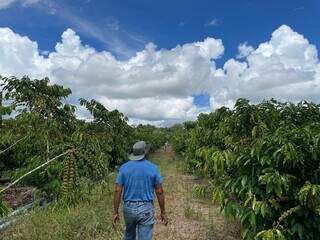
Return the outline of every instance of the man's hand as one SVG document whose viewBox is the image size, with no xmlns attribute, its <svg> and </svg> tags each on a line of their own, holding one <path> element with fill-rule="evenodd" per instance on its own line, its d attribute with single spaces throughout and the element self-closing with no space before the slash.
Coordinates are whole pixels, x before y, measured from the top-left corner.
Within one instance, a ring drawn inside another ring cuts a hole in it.
<svg viewBox="0 0 320 240">
<path fill-rule="evenodd" d="M 157 186 L 156 184 L 155 190 L 157 197 L 161 212 L 160 218 L 162 223 L 165 225 L 169 224 L 168 223 L 168 220 L 165 209 L 165 200 L 164 193 L 163 189 L 162 184 L 158 184 Z"/>
<path fill-rule="evenodd" d="M 166 214 L 167 213 L 161 213 L 160 218 L 161 216 L 161 223 L 165 225 L 166 227 L 168 223 L 168 218 Z"/>
<path fill-rule="evenodd" d="M 112 225 L 114 230 L 116 230 L 116 225 L 118 224 L 120 217 L 119 218 L 119 213 L 115 213 L 113 214 Z"/>
</svg>

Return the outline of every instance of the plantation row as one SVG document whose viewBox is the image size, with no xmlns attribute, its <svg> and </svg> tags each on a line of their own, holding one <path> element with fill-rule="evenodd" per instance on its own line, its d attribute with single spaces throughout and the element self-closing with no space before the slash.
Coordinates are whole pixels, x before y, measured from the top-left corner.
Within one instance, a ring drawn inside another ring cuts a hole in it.
<svg viewBox="0 0 320 240">
<path fill-rule="evenodd" d="M 117 110 L 110 111 L 97 101 L 80 99 L 80 104 L 90 112 L 92 121 L 87 121 L 76 119 L 76 106 L 66 103 L 66 99 L 71 96 L 71 90 L 55 84 L 50 84 L 49 79 L 32 80 L 27 77 L 20 79 L 14 77 L 8 78 L 0 78 L 1 88 L 0 101 L 0 177 L 10 177 L 11 181 L 15 180 L 36 168 L 52 160 L 49 164 L 22 179 L 18 184 L 24 186 L 33 186 L 40 190 L 39 195 L 61 200 L 68 204 L 77 202 L 84 198 L 86 194 L 83 190 L 82 185 L 94 184 L 105 179 L 111 171 L 125 160 L 134 141 L 142 139 L 151 144 L 151 150 L 156 149 L 163 145 L 166 140 L 166 129 L 158 129 L 152 126 L 143 126 L 131 127 L 127 122 L 127 118 Z M 6 205 L 1 199 L 0 193 L 0 216 L 4 215 L 9 211 Z"/>
<path fill-rule="evenodd" d="M 188 170 L 211 179 L 211 195 L 216 202 L 220 204 L 226 215 L 237 218 L 241 222 L 243 239 L 319 239 L 320 233 L 320 112 L 320 106 L 312 103 L 302 102 L 297 104 L 287 103 L 282 103 L 272 100 L 253 105 L 244 99 L 239 99 L 232 110 L 224 107 L 209 114 L 201 114 L 196 122 L 189 122 L 174 127 L 174 134 L 171 141 L 176 151 L 184 155 L 187 160 Z"/>
</svg>

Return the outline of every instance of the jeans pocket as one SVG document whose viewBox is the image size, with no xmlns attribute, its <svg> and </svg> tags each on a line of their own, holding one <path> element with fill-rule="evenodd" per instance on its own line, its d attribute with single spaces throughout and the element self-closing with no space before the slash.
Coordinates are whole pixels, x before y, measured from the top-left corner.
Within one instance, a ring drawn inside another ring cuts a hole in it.
<svg viewBox="0 0 320 240">
<path fill-rule="evenodd" d="M 135 214 L 136 213 L 136 209 L 134 208 L 135 207 L 128 204 L 125 204 L 123 207 L 123 212 L 125 216 L 131 216 Z"/>
<path fill-rule="evenodd" d="M 143 225 L 153 225 L 155 222 L 155 213 L 154 209 L 148 209 L 148 210 L 140 212 L 139 215 L 139 223 Z"/>
</svg>

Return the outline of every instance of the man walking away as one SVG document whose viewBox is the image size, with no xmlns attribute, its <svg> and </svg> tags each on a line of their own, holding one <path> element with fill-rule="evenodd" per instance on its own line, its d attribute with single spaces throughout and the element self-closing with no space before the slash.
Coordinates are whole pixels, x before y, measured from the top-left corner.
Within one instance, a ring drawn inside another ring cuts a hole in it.
<svg viewBox="0 0 320 240">
<path fill-rule="evenodd" d="M 139 240 L 152 240 L 153 228 L 155 221 L 155 213 L 153 201 L 155 191 L 161 211 L 161 220 L 163 224 L 167 225 L 168 221 L 165 210 L 165 199 L 162 184 L 162 178 L 157 166 L 146 159 L 147 149 L 146 143 L 144 141 L 140 141 L 134 144 L 132 154 L 129 155 L 129 161 L 120 167 L 116 182 L 114 197 L 114 204 L 113 225 L 114 229 L 119 221 L 119 212 L 118 212 L 122 194 L 123 192 L 124 210 L 124 218 L 126 226 L 124 240 L 136 240 L 136 234 Z"/>
</svg>

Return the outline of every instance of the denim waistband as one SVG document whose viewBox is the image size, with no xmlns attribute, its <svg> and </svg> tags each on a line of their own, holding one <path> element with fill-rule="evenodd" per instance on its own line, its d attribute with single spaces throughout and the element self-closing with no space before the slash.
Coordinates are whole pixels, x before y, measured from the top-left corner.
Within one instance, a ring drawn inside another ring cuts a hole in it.
<svg viewBox="0 0 320 240">
<path fill-rule="evenodd" d="M 132 201 L 128 200 L 130 201 L 125 201 L 125 203 L 134 203 L 132 204 L 137 203 L 137 204 L 140 203 L 153 203 L 153 201 Z"/>
</svg>

